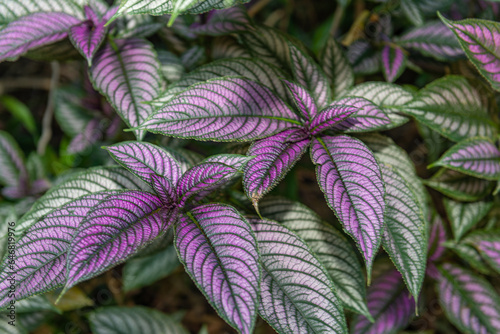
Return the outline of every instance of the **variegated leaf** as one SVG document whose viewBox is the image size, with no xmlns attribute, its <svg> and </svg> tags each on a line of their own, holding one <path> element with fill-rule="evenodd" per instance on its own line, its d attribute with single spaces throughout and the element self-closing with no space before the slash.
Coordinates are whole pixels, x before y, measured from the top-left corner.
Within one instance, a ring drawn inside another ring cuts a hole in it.
<svg viewBox="0 0 500 334">
<path fill-rule="evenodd" d="M 21 179 L 26 179 L 28 175 L 25 164 L 25 157 L 18 144 L 10 134 L 4 131 L 0 131 L 0 168 L 2 171 L 0 174 L 0 184 L 7 186 L 18 186 Z"/>
<path fill-rule="evenodd" d="M 155 145 L 144 142 L 125 141 L 111 146 L 106 147 L 111 156 L 121 165 L 127 169 L 132 173 L 147 183 L 151 185 L 153 175 L 157 175 L 162 176 L 170 180 L 173 186 L 177 185 L 178 181 L 182 174 L 181 167 L 178 161 L 167 151 Z"/>
<path fill-rule="evenodd" d="M 374 133 L 372 134 L 364 134 L 357 136 L 359 140 L 360 138 L 373 152 L 378 161 L 387 165 L 396 170 L 407 182 L 417 197 L 422 211 L 424 213 L 424 217 L 428 217 L 428 205 L 425 204 L 428 202 L 428 194 L 421 180 L 417 175 L 413 161 L 405 150 L 400 147 L 390 138 L 379 134 Z"/>
<path fill-rule="evenodd" d="M 427 263 L 426 274 L 436 280 L 439 278 L 439 273 L 435 264 L 442 256 L 445 251 L 445 243 L 447 238 L 442 219 L 439 215 L 435 214 L 432 218 L 429 227 L 428 256 Z"/>
<path fill-rule="evenodd" d="M 450 21 L 441 16 L 441 20 L 454 32 L 458 39 L 468 58 L 475 66 L 478 70 L 488 81 L 495 90 L 500 91 L 500 43 L 499 39 L 500 33 L 500 24 L 496 22 L 492 21 L 477 19 L 469 19 L 458 21 Z"/>
<path fill-rule="evenodd" d="M 150 15 L 125 15 L 118 18 L 116 22 L 116 30 L 114 30 L 114 35 L 117 39 L 136 38 L 145 38 L 150 36 L 154 34 L 162 28 L 166 24 L 162 20 L 158 20 Z"/>
<path fill-rule="evenodd" d="M 385 200 L 386 206 L 384 219 L 385 223 L 382 245 L 401 274 L 410 292 L 413 296 L 417 303 L 425 274 L 428 242 L 427 243 L 426 223 L 421 209 L 418 200 L 411 187 L 399 173 L 385 165 L 380 165 L 385 187 Z"/>
<path fill-rule="evenodd" d="M 309 146 L 310 140 L 305 136 L 301 130 L 287 130 L 273 136 L 254 142 L 251 146 L 247 154 L 249 156 L 255 156 L 244 168 L 243 184 L 246 194 L 252 201 L 253 205 L 257 208 L 259 200 L 280 182 L 288 172 L 303 155 Z"/>
<path fill-rule="evenodd" d="M 351 325 L 351 334 L 395 334 L 405 327 L 411 319 L 415 311 L 415 302 L 406 289 L 400 274 L 396 270 L 392 270 L 375 279 L 373 283 L 368 289 L 368 308 L 375 321 L 372 324 L 366 317 L 359 315 L 355 316 Z"/>
<path fill-rule="evenodd" d="M 182 216 L 176 227 L 175 241 L 179 256 L 188 273 L 221 317 L 243 334 L 252 334 L 255 324 L 261 275 L 257 242 L 248 222 L 232 207 L 220 204 L 201 205 Z"/>
<path fill-rule="evenodd" d="M 165 249 L 150 255 L 144 257 L 132 259 L 127 262 L 123 268 L 123 291 L 126 292 L 148 286 L 157 281 L 167 276 L 175 270 L 180 264 L 175 247 L 172 244 Z"/>
<path fill-rule="evenodd" d="M 481 199 L 490 194 L 496 184 L 491 181 L 475 178 L 453 170 L 443 168 L 440 170 L 429 179 L 421 181 L 426 185 L 456 200 L 463 201 L 476 201 Z"/>
<path fill-rule="evenodd" d="M 16 227 L 18 233 L 29 227 L 42 216 L 81 196 L 103 191 L 125 189 L 146 189 L 146 185 L 128 172 L 118 167 L 94 167 L 73 175 L 71 175 L 52 188 L 33 204 L 30 210 L 17 222 Z"/>
<path fill-rule="evenodd" d="M 439 60 L 452 60 L 460 57 L 464 54 L 457 40 L 453 34 L 445 25 L 437 21 L 435 22 L 430 22 L 422 26 L 411 29 L 396 39 L 395 42 L 402 47 L 419 51 L 424 55 L 433 57 Z"/>
<path fill-rule="evenodd" d="M 212 59 L 217 60 L 231 58 L 251 58 L 249 51 L 242 46 L 242 45 L 238 43 L 237 39 L 232 36 L 227 35 L 225 36 L 217 37 L 213 39 L 211 54 Z"/>
<path fill-rule="evenodd" d="M 64 284 L 67 254 L 74 233 L 89 211 L 102 200 L 110 196 L 113 192 L 100 192 L 83 196 L 61 206 L 35 221 L 24 236 L 18 238 L 16 245 L 16 254 L 12 262 L 7 259 L 3 262 L 0 278 L 0 305 L 4 305 L 9 302 L 9 286 L 14 283 L 16 299 L 22 299 L 33 295 L 52 290 Z M 14 275 L 14 282 L 10 281 L 10 275 Z"/>
<path fill-rule="evenodd" d="M 370 277 L 372 264 L 382 239 L 385 206 L 384 199 L 384 188 L 379 167 L 372 152 L 359 140 L 343 135 L 337 136 L 326 136 L 314 139 L 312 143 L 311 152 L 312 161 L 316 164 L 316 173 L 319 184 L 331 209 L 335 212 L 347 233 L 353 237 L 365 260 L 368 276 Z"/>
<path fill-rule="evenodd" d="M 250 29 L 250 19 L 244 7 L 236 6 L 223 10 L 210 12 L 207 16 L 207 21 L 203 24 L 196 23 L 190 26 L 190 30 L 195 33 L 202 35 L 219 36 L 229 34 L 231 33 L 244 32 Z"/>
<path fill-rule="evenodd" d="M 444 207 L 448 216 L 455 241 L 459 241 L 471 229 L 489 212 L 493 205 L 493 201 L 481 201 L 469 203 L 463 203 L 444 198 L 443 201 Z"/>
<path fill-rule="evenodd" d="M 406 67 L 407 56 L 402 49 L 398 47 L 394 47 L 390 45 L 385 45 L 381 53 L 381 57 L 383 73 L 386 81 L 390 82 L 394 82 L 404 71 Z"/>
<path fill-rule="evenodd" d="M 291 99 L 296 107 L 298 113 L 302 118 L 305 122 L 303 123 L 309 124 L 312 118 L 317 115 L 318 109 L 317 105 L 312 96 L 304 86 L 291 82 L 284 80 L 283 81 L 286 85 L 291 96 Z"/>
<path fill-rule="evenodd" d="M 490 139 L 486 138 L 470 138 L 460 142 L 446 151 L 438 161 L 434 162 L 431 166 L 443 166 L 457 171 L 466 174 L 476 177 L 488 180 L 498 180 L 500 177 L 500 151 Z"/>
<path fill-rule="evenodd" d="M 371 101 L 364 98 L 348 96 L 334 102 L 335 104 L 340 105 L 352 106 L 356 108 L 355 113 L 345 120 L 334 126 L 334 130 L 339 131 L 343 131 L 347 133 L 358 132 L 366 132 L 384 129 L 397 124 L 392 124 L 391 120 L 386 113 L 384 109 L 375 104 Z"/>
<path fill-rule="evenodd" d="M 257 238 L 260 253 L 263 272 L 261 286 L 259 313 L 278 333 L 347 333 L 345 319 L 327 272 L 302 240 L 285 227 L 273 221 L 260 219 L 251 219 L 250 222 Z"/>
<path fill-rule="evenodd" d="M 496 333 L 500 331 L 500 300 L 494 288 L 484 279 L 468 271 L 450 263 L 447 263 L 440 267 L 441 277 L 437 288 L 440 298 L 440 302 L 449 320 L 462 331 L 481 334 Z"/>
<path fill-rule="evenodd" d="M 297 115 L 268 88 L 250 80 L 242 78 L 232 78 L 226 77 L 207 81 L 194 85 L 170 100 L 144 123 L 141 128 L 156 133 L 184 138 L 195 138 L 201 140 L 228 141 L 246 141 L 253 140 L 268 136 L 292 127 L 297 127 L 301 125 Z"/>
<path fill-rule="evenodd" d="M 64 291 L 80 282 L 98 275 L 109 268 L 122 262 L 162 234 L 177 218 L 177 212 L 162 208 L 162 203 L 156 196 L 142 191 L 125 191 L 108 197 L 89 212 L 79 226 L 71 242 L 67 257 L 66 282 Z"/>
<path fill-rule="evenodd" d="M 8 0 L 10 1 L 0 2 L 0 25 L 4 25 L 15 20 L 28 15 L 41 12 L 51 13 L 59 12 L 74 16 L 79 19 L 83 19 L 83 6 L 89 3 L 89 0 L 42 0 L 38 1 L 26 0 Z M 92 4 L 99 4 L 100 0 L 91 0 Z"/>
<path fill-rule="evenodd" d="M 90 70 L 90 74 L 94 87 L 103 94 L 125 122 L 131 127 L 136 127 L 143 123 L 146 118 L 153 113 L 153 107 L 142 102 L 154 100 L 159 95 L 161 84 L 160 66 L 152 46 L 149 42 L 139 39 L 124 39 L 122 40 L 115 40 L 104 46 L 95 56 Z M 139 141 L 144 135 L 144 130 L 133 130 Z"/>
<path fill-rule="evenodd" d="M 306 90 L 310 93 L 317 105 L 320 109 L 328 105 L 331 99 L 331 93 L 329 83 L 327 77 L 317 63 L 307 54 L 296 46 L 289 42 L 290 58 L 295 82 L 306 88 Z"/>
<path fill-rule="evenodd" d="M 184 13 L 197 14 L 209 11 L 213 9 L 224 9 L 239 3 L 244 3 L 250 0 L 231 0 L 227 1 L 223 0 L 203 0 L 199 1 L 189 0 L 121 0 L 119 11 L 115 15 L 115 17 L 125 14 L 140 14 L 159 15 L 170 14 L 175 11 L 177 15 Z"/>
<path fill-rule="evenodd" d="M 496 132 L 494 123 L 489 119 L 486 106 L 483 103 L 479 92 L 472 86 L 467 81 L 464 77 L 450 75 L 434 81 L 419 91 L 413 101 L 405 106 L 401 111 L 416 118 L 420 122 L 453 141 L 459 141 L 467 138 L 479 136 L 488 137 L 492 137 Z"/>
<path fill-rule="evenodd" d="M 362 118 L 365 107 L 362 100 L 357 98 L 351 99 L 348 98 L 335 102 L 319 112 L 311 121 L 308 127 L 311 134 L 313 135 L 317 135 L 326 130 L 341 131 L 344 129 L 349 129 L 352 127 L 356 128 L 361 122 L 358 121 L 356 117 L 359 112 Z"/>
<path fill-rule="evenodd" d="M 381 82 L 367 82 L 355 86 L 344 94 L 346 96 L 352 96 L 361 97 L 371 101 L 378 106 L 383 109 L 392 122 L 394 126 L 403 124 L 408 121 L 409 118 L 399 115 L 399 109 L 413 99 L 413 94 L 400 86 L 394 84 Z"/>
<path fill-rule="evenodd" d="M 354 75 L 353 70 L 340 45 L 336 42 L 334 38 L 329 38 L 321 54 L 320 63 L 324 72 L 329 80 L 332 87 L 333 98 L 336 99 L 343 95 L 344 93 L 354 85 Z"/>
<path fill-rule="evenodd" d="M 112 306 L 108 307 L 102 307 L 92 311 L 89 315 L 90 326 L 94 334 L 129 334 L 146 333 L 185 334 L 189 333 L 184 327 L 171 317 L 154 309 L 147 308 L 142 306 L 125 307 L 121 306 Z"/>
<path fill-rule="evenodd" d="M 498 273 L 500 273 L 500 229 L 496 228 L 497 229 L 485 230 L 479 230 L 472 232 L 465 240 L 464 238 L 464 243 L 474 246 L 479 252 L 484 260 Z"/>
<path fill-rule="evenodd" d="M 461 243 L 447 242 L 443 244 L 446 248 L 450 249 L 457 254 L 460 259 L 466 263 L 472 268 L 478 272 L 485 275 L 492 274 L 492 270 L 490 268 L 481 256 L 478 250 L 473 246 L 469 244 L 461 242 Z"/>
<path fill-rule="evenodd" d="M 305 241 L 325 268 L 331 279 L 338 295 L 344 306 L 367 317 L 371 317 L 366 304 L 366 284 L 360 264 L 353 248 L 341 233 L 321 220 L 312 210 L 301 204 L 282 198 L 270 198 L 262 201 L 260 205 L 260 212 L 262 216 L 279 222 L 294 232 Z"/>
<path fill-rule="evenodd" d="M 279 79 L 288 77 L 285 73 L 276 67 L 258 59 L 233 58 L 229 59 L 223 59 L 200 67 L 186 75 L 179 81 L 169 86 L 165 92 L 158 99 L 154 101 L 154 106 L 161 107 L 177 94 L 185 90 L 190 86 L 197 83 L 225 76 L 241 76 L 261 84 L 269 88 L 285 101 L 287 98 L 287 89 L 284 82 Z"/>
<path fill-rule="evenodd" d="M 283 69 L 289 69 L 290 59 L 290 54 L 288 40 L 281 32 L 272 28 L 263 26 L 257 26 L 252 30 L 240 36 L 249 51 L 254 58 L 263 60 L 276 66 Z"/>
<path fill-rule="evenodd" d="M 0 61 L 7 60 L 15 60 L 20 56 L 24 54 L 28 51 L 39 47 L 59 41 L 67 37 L 70 27 L 81 22 L 78 19 L 68 14 L 60 13 L 34 13 L 19 19 L 10 23 L 4 28 L 0 30 Z"/>
<path fill-rule="evenodd" d="M 353 68 L 354 74 L 359 75 L 368 75 L 373 74 L 379 72 L 380 68 L 380 51 L 374 49 L 368 41 L 362 40 L 358 40 L 351 44 L 348 49 L 346 56 L 350 63 Z"/>
<path fill-rule="evenodd" d="M 244 167 L 251 158 L 240 155 L 226 154 L 214 155 L 202 161 L 202 162 L 186 171 L 179 180 L 176 191 L 179 199 L 179 204 L 183 206 L 193 199 L 198 200 L 206 196 L 214 190 L 233 180 L 234 177 L 242 173 Z"/>
</svg>

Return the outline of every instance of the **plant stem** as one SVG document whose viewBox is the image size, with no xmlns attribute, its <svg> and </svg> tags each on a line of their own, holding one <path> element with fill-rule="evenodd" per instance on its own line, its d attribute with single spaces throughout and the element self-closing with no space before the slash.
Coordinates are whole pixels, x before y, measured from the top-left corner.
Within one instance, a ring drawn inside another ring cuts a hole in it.
<svg viewBox="0 0 500 334">
<path fill-rule="evenodd" d="M 37 153 L 40 155 L 44 155 L 47 146 L 52 136 L 52 122 L 54 111 L 53 105 L 54 103 L 54 96 L 60 76 L 60 67 L 58 61 L 51 61 L 51 67 L 52 73 L 50 81 L 50 86 L 49 88 L 47 105 L 43 116 L 42 123 L 42 131 L 41 136 L 38 142 L 37 149 Z"/>
</svg>

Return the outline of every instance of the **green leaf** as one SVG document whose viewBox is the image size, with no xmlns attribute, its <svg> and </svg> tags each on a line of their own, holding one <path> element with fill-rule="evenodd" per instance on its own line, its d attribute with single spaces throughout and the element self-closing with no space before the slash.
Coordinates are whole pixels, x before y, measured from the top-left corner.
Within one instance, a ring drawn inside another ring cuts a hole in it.
<svg viewBox="0 0 500 334">
<path fill-rule="evenodd" d="M 0 170 L 2 171 L 0 174 L 0 184 L 7 186 L 17 186 L 21 178 L 26 177 L 27 173 L 25 165 L 25 157 L 18 144 L 10 134 L 4 131 L 0 131 Z"/>
<path fill-rule="evenodd" d="M 123 269 L 123 290 L 126 292 L 149 285 L 167 276 L 175 270 L 180 264 L 175 247 L 171 245 L 159 252 L 145 257 L 130 259 L 125 265 Z"/>
<path fill-rule="evenodd" d="M 361 266 L 353 248 L 344 236 L 330 225 L 324 222 L 311 210 L 302 204 L 285 199 L 270 197 L 260 202 L 259 211 L 263 217 L 278 221 L 301 237 L 314 253 L 325 268 L 331 279 L 338 295 L 344 306 L 355 312 L 364 315 L 369 318 L 371 317 L 366 304 L 366 284 Z"/>
<path fill-rule="evenodd" d="M 262 26 L 256 26 L 254 30 L 248 32 L 240 35 L 243 42 L 254 58 L 263 60 L 276 66 L 283 69 L 289 68 L 290 60 L 290 56 L 288 44 L 288 38 L 281 32 L 273 28 Z"/>
<path fill-rule="evenodd" d="M 19 120 L 35 139 L 38 137 L 36 124 L 32 114 L 28 107 L 22 102 L 13 96 L 5 95 L 0 97 L 0 102 L 15 118 Z"/>
<path fill-rule="evenodd" d="M 471 85 L 467 81 L 464 77 L 451 75 L 434 81 L 419 91 L 413 101 L 409 103 L 404 107 L 400 108 L 401 112 L 413 116 L 418 121 L 431 128 L 437 132 L 453 141 L 458 141 L 472 137 L 480 136 L 491 138 L 496 134 L 495 124 L 489 119 L 488 114 L 487 107 L 483 104 L 481 96 L 477 90 Z"/>
<path fill-rule="evenodd" d="M 89 320 L 93 334 L 130 334 L 146 333 L 183 334 L 189 333 L 179 324 L 169 316 L 156 310 L 140 306 L 132 307 L 103 307 L 94 311 L 89 314 Z"/>
<path fill-rule="evenodd" d="M 332 37 L 327 42 L 320 56 L 320 63 L 325 73 L 329 80 L 332 87 L 333 98 L 335 99 L 340 97 L 350 88 L 354 85 L 354 73 L 352 68 L 339 43 Z"/>
<path fill-rule="evenodd" d="M 450 249 L 454 252 L 464 261 L 475 270 L 476 270 L 480 273 L 488 275 L 492 273 L 488 266 L 477 250 L 471 245 L 464 243 L 446 242 L 442 244 L 447 248 Z"/>
<path fill-rule="evenodd" d="M 462 203 L 444 198 L 443 202 L 446 212 L 451 224 L 451 226 L 455 241 L 458 241 L 484 217 L 485 217 L 493 205 L 493 201 L 481 201 L 470 203 Z"/>
</svg>

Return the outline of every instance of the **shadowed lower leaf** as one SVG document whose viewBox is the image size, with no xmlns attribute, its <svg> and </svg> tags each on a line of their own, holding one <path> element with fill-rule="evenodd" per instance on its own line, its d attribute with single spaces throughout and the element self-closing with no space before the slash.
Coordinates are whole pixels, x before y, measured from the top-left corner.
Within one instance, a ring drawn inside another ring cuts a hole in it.
<svg viewBox="0 0 500 334">
<path fill-rule="evenodd" d="M 373 284 L 368 289 L 368 307 L 375 321 L 373 324 L 366 317 L 359 315 L 355 316 L 351 325 L 351 334 L 393 334 L 397 333 L 406 326 L 413 315 L 415 311 L 415 302 L 406 289 L 400 274 L 395 270 L 386 273 L 374 280 Z"/>
<path fill-rule="evenodd" d="M 468 236 L 463 242 L 474 246 L 478 250 L 484 260 L 498 273 L 500 273 L 500 229 L 496 228 L 491 230 L 481 230 L 475 231 Z"/>
<path fill-rule="evenodd" d="M 175 243 L 181 260 L 190 276 L 207 298 L 210 303 L 225 320 L 243 334 L 249 334 L 253 332 L 257 311 L 257 302 L 261 275 L 258 261 L 259 257 L 256 240 L 247 221 L 232 207 L 220 204 L 209 204 L 197 207 L 181 217 L 176 227 Z"/>
<path fill-rule="evenodd" d="M 467 203 L 459 202 L 444 198 L 443 202 L 446 213 L 449 219 L 454 238 L 457 242 L 486 215 L 493 205 L 493 201 L 479 201 L 471 203 Z"/>
<path fill-rule="evenodd" d="M 337 294 L 345 307 L 371 318 L 366 303 L 366 284 L 362 269 L 354 249 L 342 234 L 330 225 L 322 221 L 313 211 L 302 204 L 285 199 L 271 197 L 263 200 L 259 208 L 262 216 L 279 222 L 294 232 L 303 239 L 315 254 L 330 276 Z"/>
<path fill-rule="evenodd" d="M 289 230 L 273 221 L 256 219 L 251 219 L 250 221 L 258 242 L 263 270 L 259 310 L 259 314 L 279 333 L 347 333 L 345 319 L 339 301 L 334 293 L 332 285 L 325 270 L 303 241 Z"/>
<path fill-rule="evenodd" d="M 27 230 L 27 234 L 19 238 L 16 244 L 16 257 L 12 269 L 8 263 L 4 262 L 2 272 L 0 276 L 0 305 L 4 305 L 9 301 L 8 294 L 10 285 L 9 276 L 14 274 L 15 298 L 22 299 L 32 295 L 52 290 L 64 284 L 67 254 L 72 239 L 78 227 L 90 210 L 102 200 L 110 196 L 113 192 L 101 192 L 94 194 L 86 195 L 70 202 L 39 219 Z"/>
</svg>

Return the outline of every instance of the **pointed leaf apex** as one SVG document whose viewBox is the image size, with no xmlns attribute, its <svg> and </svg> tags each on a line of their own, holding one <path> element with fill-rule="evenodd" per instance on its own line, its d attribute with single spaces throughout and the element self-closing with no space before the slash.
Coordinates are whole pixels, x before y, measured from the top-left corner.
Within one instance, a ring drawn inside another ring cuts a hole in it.
<svg viewBox="0 0 500 334">
<path fill-rule="evenodd" d="M 55 299 L 54 305 L 57 305 L 63 296 L 71 287 L 67 285 L 69 284 L 67 282 L 63 289 L 60 293 L 56 300 Z"/>
</svg>

